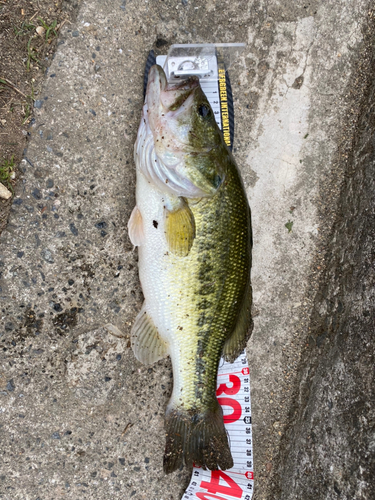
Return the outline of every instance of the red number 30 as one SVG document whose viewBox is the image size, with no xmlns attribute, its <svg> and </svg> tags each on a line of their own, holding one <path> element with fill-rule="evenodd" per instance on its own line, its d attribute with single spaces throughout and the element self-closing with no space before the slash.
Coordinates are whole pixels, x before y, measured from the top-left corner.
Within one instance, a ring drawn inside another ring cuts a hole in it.
<svg viewBox="0 0 375 500">
<path fill-rule="evenodd" d="M 240 388 L 241 384 L 240 378 L 235 375 L 231 374 L 229 376 L 229 382 L 233 384 L 232 387 L 228 387 L 228 385 L 224 383 L 219 385 L 215 395 L 219 396 L 224 393 L 224 394 L 229 395 L 233 395 L 237 394 Z"/>
<path fill-rule="evenodd" d="M 234 409 L 232 413 L 228 415 L 224 415 L 224 424 L 232 423 L 238 420 L 241 416 L 242 411 L 240 403 L 235 399 L 224 397 L 218 398 L 220 406 L 228 406 Z M 230 388 L 226 383 L 220 384 L 216 392 L 216 395 L 219 396 L 223 393 L 227 395 L 233 395 L 237 394 L 240 389 L 241 385 L 240 379 L 236 375 L 230 374 L 229 377 L 229 383 L 233 383 Z"/>
</svg>

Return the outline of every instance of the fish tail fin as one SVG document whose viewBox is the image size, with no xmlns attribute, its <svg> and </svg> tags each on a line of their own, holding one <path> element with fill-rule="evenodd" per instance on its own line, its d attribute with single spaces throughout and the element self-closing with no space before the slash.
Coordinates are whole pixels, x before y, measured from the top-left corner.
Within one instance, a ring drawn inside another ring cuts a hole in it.
<svg viewBox="0 0 375 500">
<path fill-rule="evenodd" d="M 220 469 L 225 470 L 230 469 L 233 465 L 233 461 L 223 420 L 222 410 L 215 397 L 214 403 L 210 409 L 205 411 L 189 410 L 185 410 L 181 407 L 172 409 L 167 412 L 165 423 L 166 437 L 166 445 L 163 464 L 165 473 L 170 473 L 180 468 L 184 463 L 188 466 L 198 466 L 204 469 L 216 470 Z"/>
</svg>

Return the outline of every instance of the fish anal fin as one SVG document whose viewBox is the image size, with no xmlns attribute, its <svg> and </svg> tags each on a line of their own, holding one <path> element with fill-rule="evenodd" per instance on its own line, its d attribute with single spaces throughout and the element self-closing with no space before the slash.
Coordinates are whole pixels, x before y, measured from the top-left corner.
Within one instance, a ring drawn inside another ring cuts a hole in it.
<svg viewBox="0 0 375 500">
<path fill-rule="evenodd" d="M 134 246 L 139 246 L 143 243 L 144 237 L 143 221 L 141 213 L 138 207 L 136 205 L 132 212 L 128 222 L 128 234 L 131 241 Z"/>
<path fill-rule="evenodd" d="M 181 203 L 177 209 L 169 210 L 166 206 L 164 210 L 165 224 L 164 226 L 165 230 L 165 235 L 170 252 L 178 256 L 183 257 L 188 255 L 193 244 L 195 236 L 195 223 L 194 216 L 187 202 L 186 202 L 181 199 Z"/>
<path fill-rule="evenodd" d="M 163 464 L 165 473 L 170 473 L 180 468 L 185 463 L 188 467 L 193 465 L 211 470 L 226 470 L 233 467 L 233 461 L 223 420 L 223 415 L 222 410 L 218 402 L 215 398 L 209 409 L 203 412 L 188 410 L 181 408 L 174 408 L 167 413 L 165 421 L 166 439 L 166 445 Z"/>
<path fill-rule="evenodd" d="M 225 343 L 223 350 L 223 356 L 226 361 L 232 363 L 238 357 L 245 347 L 251 335 L 253 328 L 253 322 L 251 314 L 252 298 L 252 288 L 250 283 L 249 283 L 244 297 L 241 309 L 239 313 L 237 323 L 232 333 Z"/>
<path fill-rule="evenodd" d="M 131 344 L 135 357 L 141 362 L 146 365 L 150 365 L 163 358 L 168 354 L 168 346 L 161 338 L 156 327 L 147 312 L 145 306 L 143 306 L 140 312 L 137 316 L 131 332 Z"/>
</svg>

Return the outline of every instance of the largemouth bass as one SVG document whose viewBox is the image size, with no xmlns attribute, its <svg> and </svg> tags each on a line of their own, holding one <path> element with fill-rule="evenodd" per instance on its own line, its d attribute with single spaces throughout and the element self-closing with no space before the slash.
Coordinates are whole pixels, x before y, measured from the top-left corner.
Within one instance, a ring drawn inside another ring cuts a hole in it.
<svg viewBox="0 0 375 500">
<path fill-rule="evenodd" d="M 135 147 L 135 158 L 137 179 L 136 204 L 128 224 L 129 236 L 139 253 L 139 274 L 145 301 L 132 329 L 132 347 L 137 360 L 149 365 L 170 354 L 173 367 L 173 389 L 165 417 L 166 441 L 164 468 L 166 473 L 176 470 L 184 463 L 214 470 L 232 468 L 233 462 L 223 421 L 223 414 L 215 395 L 218 365 L 221 355 L 232 362 L 244 348 L 252 330 L 250 273 L 252 240 L 250 210 L 239 171 L 216 123 L 213 112 L 197 78 L 191 78 L 176 85 L 168 84 L 163 69 L 155 64 L 150 70 L 144 107 Z"/>
</svg>

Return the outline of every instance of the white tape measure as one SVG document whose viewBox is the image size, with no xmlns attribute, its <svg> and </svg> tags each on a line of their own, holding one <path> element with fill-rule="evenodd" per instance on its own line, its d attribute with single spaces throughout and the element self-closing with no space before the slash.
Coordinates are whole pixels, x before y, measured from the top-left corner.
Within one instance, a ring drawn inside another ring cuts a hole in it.
<svg viewBox="0 0 375 500">
<path fill-rule="evenodd" d="M 234 465 L 230 470 L 222 471 L 213 471 L 193 468 L 192 478 L 182 500 L 231 500 L 236 499 L 251 500 L 254 486 L 253 466 L 251 410 L 250 381 L 249 369 L 245 351 L 232 363 L 225 362 L 222 357 L 219 365 L 216 396 L 223 410 L 224 424 L 227 431 Z M 222 129 L 220 95 L 224 95 L 221 88 L 219 92 L 219 78 L 200 78 L 200 84 L 208 99 L 215 115 L 216 121 L 220 129 Z M 216 59 L 211 58 L 208 65 L 212 75 L 218 75 L 218 65 Z M 167 56 L 158 56 L 155 61 L 164 68 Z M 171 67 L 179 68 L 180 63 L 169 60 L 167 64 Z M 196 74 L 192 69 L 189 74 Z M 184 57 L 184 61 L 186 64 L 188 59 Z M 189 56 L 194 60 L 194 54 Z M 225 102 L 226 111 L 228 109 Z"/>
</svg>

